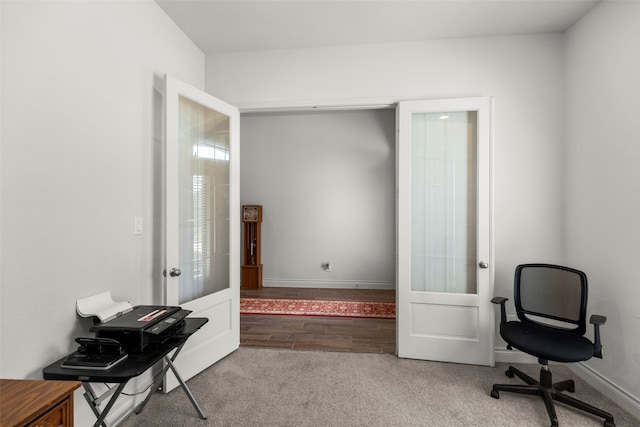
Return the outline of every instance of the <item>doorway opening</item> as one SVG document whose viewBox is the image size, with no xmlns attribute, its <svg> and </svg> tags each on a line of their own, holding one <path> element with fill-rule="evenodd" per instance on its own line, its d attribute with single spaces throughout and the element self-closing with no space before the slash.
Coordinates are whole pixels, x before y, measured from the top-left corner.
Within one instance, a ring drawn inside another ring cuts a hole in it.
<svg viewBox="0 0 640 427">
<path fill-rule="evenodd" d="M 263 286 L 262 290 L 241 290 L 241 295 L 279 298 L 381 301 L 395 302 L 396 254 L 395 212 L 396 208 L 395 108 L 377 108 L 370 109 L 243 113 L 241 120 L 241 203 L 263 205 L 262 240 Z M 267 336 L 275 347 L 395 353 L 395 319 L 342 319 L 305 316 L 241 315 L 241 345 L 257 345 Z"/>
</svg>

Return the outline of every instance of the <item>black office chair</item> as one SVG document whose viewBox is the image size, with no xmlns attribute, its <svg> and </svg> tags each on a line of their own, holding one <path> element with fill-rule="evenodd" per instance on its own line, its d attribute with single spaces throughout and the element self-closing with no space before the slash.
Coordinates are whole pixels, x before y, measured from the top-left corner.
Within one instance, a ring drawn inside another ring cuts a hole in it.
<svg viewBox="0 0 640 427">
<path fill-rule="evenodd" d="M 615 427 L 613 416 L 609 413 L 592 406 L 567 395 L 563 391 L 575 392 L 575 385 L 573 380 L 552 383 L 552 374 L 548 365 L 549 361 L 567 363 L 585 361 L 593 357 L 603 358 L 599 327 L 605 323 L 606 317 L 592 314 L 590 321 L 594 326 L 594 343 L 585 337 L 587 299 L 588 287 L 585 273 L 571 268 L 546 264 L 524 264 L 516 267 L 514 283 L 514 298 L 516 311 L 519 321 L 507 321 L 505 305 L 507 298 L 495 297 L 491 301 L 496 304 L 500 304 L 501 313 L 500 334 L 507 343 L 507 349 L 515 348 L 536 357 L 541 365 L 539 382 L 512 366 L 505 372 L 506 376 L 512 378 L 516 375 L 528 385 L 506 384 L 494 384 L 490 395 L 498 400 L 500 391 L 542 396 L 553 427 L 558 426 L 558 421 L 554 406 L 554 400 L 604 418 L 604 427 Z"/>
</svg>

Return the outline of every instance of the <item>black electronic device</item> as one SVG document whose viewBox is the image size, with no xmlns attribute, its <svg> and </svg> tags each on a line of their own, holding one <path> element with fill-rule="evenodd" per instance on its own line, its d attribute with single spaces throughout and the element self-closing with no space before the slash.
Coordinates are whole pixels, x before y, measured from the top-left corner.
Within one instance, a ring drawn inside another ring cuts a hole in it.
<svg viewBox="0 0 640 427">
<path fill-rule="evenodd" d="M 80 337 L 75 340 L 79 345 L 78 350 L 67 357 L 61 365 L 62 368 L 77 369 L 83 369 L 106 370 L 126 359 L 128 355 L 124 347 L 116 340 L 108 338 L 88 338 Z"/>
<path fill-rule="evenodd" d="M 95 325 L 90 329 L 99 338 L 110 338 L 119 341 L 128 353 L 142 352 L 147 345 L 154 343 L 162 343 L 169 339 L 181 330 L 184 326 L 184 319 L 192 312 L 173 306 L 158 306 L 140 305 L 110 321 Z"/>
</svg>

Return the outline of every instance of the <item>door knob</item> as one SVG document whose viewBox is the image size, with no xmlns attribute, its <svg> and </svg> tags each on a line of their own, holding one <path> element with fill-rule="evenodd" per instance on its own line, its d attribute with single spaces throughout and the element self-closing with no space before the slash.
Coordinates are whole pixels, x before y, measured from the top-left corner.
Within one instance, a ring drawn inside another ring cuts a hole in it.
<svg viewBox="0 0 640 427">
<path fill-rule="evenodd" d="M 479 267 L 483 269 L 487 269 L 489 267 L 488 263 L 487 263 L 483 261 L 482 261 L 480 262 L 479 263 Z"/>
<path fill-rule="evenodd" d="M 172 268 L 170 271 L 170 276 L 172 277 L 176 277 L 181 275 L 181 270 L 178 268 Z"/>
</svg>

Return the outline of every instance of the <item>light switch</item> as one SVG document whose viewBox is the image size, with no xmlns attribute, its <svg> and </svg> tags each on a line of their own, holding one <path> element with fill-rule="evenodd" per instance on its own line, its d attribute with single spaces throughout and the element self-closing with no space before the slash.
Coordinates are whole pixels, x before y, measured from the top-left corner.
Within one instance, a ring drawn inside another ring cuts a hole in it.
<svg viewBox="0 0 640 427">
<path fill-rule="evenodd" d="M 136 217 L 135 220 L 134 231 L 134 235 L 142 235 L 143 233 L 143 218 L 141 217 Z"/>
</svg>

